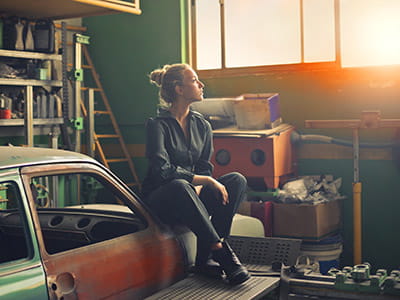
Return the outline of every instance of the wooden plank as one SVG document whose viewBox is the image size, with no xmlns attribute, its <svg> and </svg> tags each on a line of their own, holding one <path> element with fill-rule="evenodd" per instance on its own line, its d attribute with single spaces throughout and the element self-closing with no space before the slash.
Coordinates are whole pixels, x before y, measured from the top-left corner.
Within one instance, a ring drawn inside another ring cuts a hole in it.
<svg viewBox="0 0 400 300">
<path fill-rule="evenodd" d="M 379 125 L 380 128 L 399 128 L 400 126 L 400 119 L 382 119 L 384 120 L 380 120 Z"/>
<path fill-rule="evenodd" d="M 104 15 L 123 12 L 135 14 L 141 14 L 141 10 L 137 4 L 136 6 L 137 0 L 134 3 L 126 1 L 112 0 L 34 0 L 0 0 L 0 12 L 9 16 L 13 16 L 13 15 L 30 19 L 50 18 L 51 19 L 62 19 L 75 18 L 98 15 Z"/>
<path fill-rule="evenodd" d="M 360 128 L 361 122 L 361 120 L 352 119 L 350 120 L 306 120 L 305 123 L 305 128 L 322 129 L 326 129 L 331 128 L 329 129 L 340 128 Z"/>
<path fill-rule="evenodd" d="M 0 56 L 4 57 L 21 58 L 31 59 L 50 60 L 55 60 L 60 61 L 62 60 L 62 56 L 58 54 L 52 54 L 36 52 L 24 51 L 8 50 L 0 49 Z"/>
</svg>

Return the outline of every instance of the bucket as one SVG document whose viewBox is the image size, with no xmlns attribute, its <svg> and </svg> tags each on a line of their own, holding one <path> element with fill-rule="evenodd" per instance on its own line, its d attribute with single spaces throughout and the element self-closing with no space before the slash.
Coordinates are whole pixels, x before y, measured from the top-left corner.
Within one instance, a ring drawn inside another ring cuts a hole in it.
<svg viewBox="0 0 400 300">
<path fill-rule="evenodd" d="M 342 243 L 342 239 L 340 235 L 336 235 L 334 236 L 328 237 L 318 242 L 303 242 L 301 246 L 300 251 L 301 255 L 310 257 L 311 260 L 319 263 L 320 274 L 326 274 L 332 268 L 339 268 L 339 258 L 343 248 Z"/>
</svg>

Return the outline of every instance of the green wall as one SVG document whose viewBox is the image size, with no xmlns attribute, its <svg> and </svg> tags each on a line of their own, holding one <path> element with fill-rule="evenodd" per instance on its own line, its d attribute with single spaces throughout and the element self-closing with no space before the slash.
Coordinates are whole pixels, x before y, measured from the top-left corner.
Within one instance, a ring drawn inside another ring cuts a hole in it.
<svg viewBox="0 0 400 300">
<path fill-rule="evenodd" d="M 155 112 L 157 101 L 157 89 L 149 84 L 147 76 L 151 70 L 167 63 L 179 62 L 181 57 L 180 28 L 180 0 L 164 0 L 162 1 L 141 1 L 143 15 L 137 16 L 123 14 L 108 16 L 85 18 L 83 24 L 88 27 L 88 33 L 91 37 L 90 52 L 124 135 L 127 144 L 144 144 L 144 120 Z M 302 133 L 322 134 L 351 140 L 352 134 L 351 130 L 305 130 L 304 119 L 359 119 L 363 110 L 380 110 L 384 119 L 400 118 L 400 84 L 397 73 L 390 70 L 375 69 L 367 72 L 355 70 L 337 71 L 326 71 L 276 72 L 264 75 L 221 78 L 202 78 L 206 84 L 205 97 L 235 96 L 248 92 L 276 92 L 280 93 L 281 113 L 284 121 L 293 125 Z M 362 195 L 363 207 L 363 258 L 375 267 L 391 269 L 400 266 L 399 250 L 400 242 L 397 238 L 396 225 L 398 224 L 396 216 L 400 210 L 400 200 L 397 191 L 397 185 L 400 179 L 399 170 L 388 148 L 389 159 L 384 155 L 373 156 L 374 151 L 370 152 L 360 161 L 360 179 L 363 185 Z M 352 197 L 353 163 L 351 157 L 324 155 L 319 152 L 319 145 L 315 145 L 316 159 L 299 151 L 298 169 L 300 175 L 321 174 L 332 174 L 336 177 L 341 177 L 343 181 L 341 193 L 347 196 L 343 206 L 344 212 L 344 250 L 342 260 L 342 264 L 352 264 Z M 360 135 L 361 141 L 391 141 L 395 133 L 393 129 L 361 130 Z M 143 157 L 136 157 L 135 163 L 142 178 L 146 164 Z"/>
<path fill-rule="evenodd" d="M 113 111 L 116 116 L 122 129 L 130 133 L 125 136 L 128 143 L 143 142 L 142 126 L 145 119 L 154 114 L 157 101 L 157 89 L 149 83 L 148 75 L 152 70 L 165 64 L 179 62 L 181 57 L 179 6 L 179 1 L 165 0 L 161 1 L 142 1 L 141 6 L 143 13 L 139 16 L 124 14 L 85 18 L 82 25 L 87 26 L 90 39 L 90 53 L 97 70 L 101 77 L 102 83 L 111 103 Z"/>
<path fill-rule="evenodd" d="M 180 13 L 180 0 L 165 0 L 161 1 L 141 1 L 142 15 L 121 14 L 105 16 L 85 18 L 82 24 L 88 28 L 87 33 L 90 37 L 89 51 L 97 71 L 100 75 L 102 84 L 127 144 L 141 144 L 145 143 L 144 128 L 144 123 L 147 118 L 155 114 L 158 101 L 157 88 L 149 83 L 148 75 L 153 69 L 161 67 L 165 64 L 180 62 L 181 58 Z M 144 158 L 139 157 L 135 159 L 135 165 L 140 177 L 143 178 L 146 166 Z"/>
</svg>

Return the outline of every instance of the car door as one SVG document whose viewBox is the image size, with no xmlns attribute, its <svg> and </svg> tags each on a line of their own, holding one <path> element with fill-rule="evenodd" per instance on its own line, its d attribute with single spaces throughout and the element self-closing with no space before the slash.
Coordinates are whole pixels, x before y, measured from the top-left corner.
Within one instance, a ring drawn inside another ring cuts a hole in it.
<svg viewBox="0 0 400 300">
<path fill-rule="evenodd" d="M 66 163 L 22 168 L 23 181 L 27 192 L 47 278 L 47 283 L 51 299 L 140 299 L 182 278 L 184 270 L 183 253 L 174 235 L 168 231 L 164 231 L 157 225 L 135 197 L 120 181 L 100 166 L 88 163 Z"/>
<path fill-rule="evenodd" d="M 41 261 L 34 229 L 27 204 L 26 199 L 20 189 L 22 185 L 18 175 L 17 170 L 0 171 L 0 299 L 48 299 L 44 270 Z"/>
</svg>

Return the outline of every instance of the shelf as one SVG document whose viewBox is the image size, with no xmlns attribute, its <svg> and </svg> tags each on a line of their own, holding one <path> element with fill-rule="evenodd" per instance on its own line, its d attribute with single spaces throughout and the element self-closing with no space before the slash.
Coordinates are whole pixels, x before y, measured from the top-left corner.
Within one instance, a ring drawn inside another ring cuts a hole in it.
<svg viewBox="0 0 400 300">
<path fill-rule="evenodd" d="M 15 78 L 0 78 L 0 85 L 21 86 L 45 86 L 62 87 L 62 81 L 60 80 L 43 80 L 29 79 L 25 79 L 19 78 L 21 79 Z"/>
<path fill-rule="evenodd" d="M 0 13 L 4 13 L 10 16 L 15 16 L 24 17 L 30 19 L 34 19 L 49 18 L 55 20 L 85 17 L 90 16 L 111 14 L 124 12 L 138 15 L 141 14 L 139 0 L 124 1 L 116 0 L 34 0 L 0 0 Z"/>
<path fill-rule="evenodd" d="M 0 56 L 6 57 L 19 58 L 33 59 L 50 60 L 56 60 L 61 61 L 62 59 L 62 55 L 58 54 L 51 54 L 36 52 L 24 51 L 6 50 L 0 49 Z"/>
<path fill-rule="evenodd" d="M 33 125 L 55 125 L 62 124 L 63 122 L 63 118 L 53 118 L 51 119 L 33 119 Z M 0 126 L 24 126 L 25 124 L 24 119 L 0 119 Z"/>
<path fill-rule="evenodd" d="M 49 54 L 36 52 L 22 51 L 6 50 L 0 49 L 0 57 L 6 57 L 22 59 L 34 59 L 47 60 L 51 60 L 62 61 L 62 55 L 56 54 Z M 47 86 L 62 87 L 62 80 L 39 80 L 35 79 L 13 78 L 0 78 L 0 85 L 26 86 L 28 85 L 33 86 Z"/>
</svg>

